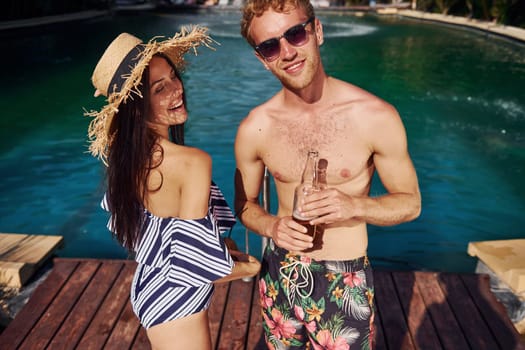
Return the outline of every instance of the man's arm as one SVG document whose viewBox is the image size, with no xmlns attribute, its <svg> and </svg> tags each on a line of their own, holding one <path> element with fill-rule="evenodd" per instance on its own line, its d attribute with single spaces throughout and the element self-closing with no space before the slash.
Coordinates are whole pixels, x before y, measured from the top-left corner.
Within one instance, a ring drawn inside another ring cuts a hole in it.
<svg viewBox="0 0 525 350">
<path fill-rule="evenodd" d="M 408 152 L 407 138 L 405 128 L 397 111 L 388 104 L 384 112 L 380 114 L 375 123 L 380 123 L 370 131 L 373 142 L 373 158 L 376 169 L 383 185 L 388 193 L 384 195 L 372 198 L 363 202 L 364 207 L 362 219 L 371 224 L 383 226 L 394 225 L 413 220 L 419 216 L 421 209 L 421 199 L 416 172 Z"/>
<path fill-rule="evenodd" d="M 300 251 L 312 247 L 312 238 L 306 234 L 306 229 L 297 223 L 289 216 L 280 218 L 268 213 L 260 205 L 258 199 L 264 175 L 265 165 L 258 155 L 257 147 L 259 134 L 250 130 L 260 130 L 259 126 L 254 127 L 251 120 L 247 119 L 242 122 L 238 129 L 235 144 L 236 169 L 235 178 L 235 209 L 240 220 L 246 228 L 260 235 L 271 238 L 278 246 L 290 250 Z"/>
<path fill-rule="evenodd" d="M 235 156 L 236 160 L 235 183 L 235 209 L 238 217 L 245 227 L 258 234 L 269 237 L 268 226 L 274 225 L 272 222 L 275 218 L 264 210 L 259 203 L 259 195 L 264 175 L 264 164 L 257 154 L 256 141 L 250 133 L 250 120 L 244 120 L 239 127 L 235 141 Z"/>
</svg>

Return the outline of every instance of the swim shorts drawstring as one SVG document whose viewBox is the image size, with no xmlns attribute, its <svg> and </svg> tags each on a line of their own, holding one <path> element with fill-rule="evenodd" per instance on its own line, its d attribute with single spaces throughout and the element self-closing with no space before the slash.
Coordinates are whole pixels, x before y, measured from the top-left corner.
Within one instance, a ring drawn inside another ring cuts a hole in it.
<svg viewBox="0 0 525 350">
<path fill-rule="evenodd" d="M 295 261 L 280 267 L 279 272 L 280 276 L 288 282 L 290 291 L 287 295 L 287 297 L 291 307 L 293 307 L 293 303 L 295 298 L 295 294 L 297 294 L 302 298 L 306 298 L 310 296 L 313 292 L 314 284 L 313 275 L 309 268 L 309 264 L 301 261 Z M 301 292 L 305 289 L 308 288 L 306 295 Z M 292 277 L 293 273 L 297 273 L 296 277 Z M 297 283 L 300 277 L 303 281 Z M 288 273 L 285 272 L 286 269 L 289 269 Z"/>
</svg>

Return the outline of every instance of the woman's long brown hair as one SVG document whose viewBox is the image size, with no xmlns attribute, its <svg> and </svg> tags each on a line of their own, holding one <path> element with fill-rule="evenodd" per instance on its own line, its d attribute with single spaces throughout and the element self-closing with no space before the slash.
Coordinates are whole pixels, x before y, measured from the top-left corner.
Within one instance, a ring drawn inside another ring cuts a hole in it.
<svg viewBox="0 0 525 350">
<path fill-rule="evenodd" d="M 148 191 L 158 191 L 162 186 L 162 181 L 158 189 L 148 189 L 147 183 L 150 172 L 161 164 L 163 159 L 163 150 L 158 141 L 158 135 L 147 125 L 149 109 L 149 68 L 145 68 L 140 87 L 143 98 L 136 95 L 131 96 L 127 101 L 119 106 L 119 110 L 113 119 L 110 128 L 110 133 L 112 140 L 109 150 L 108 165 L 106 173 L 107 187 L 107 196 L 111 215 L 112 225 L 116 239 L 121 244 L 129 251 L 133 251 L 141 237 L 144 220 L 144 203 Z M 170 126 L 170 134 L 172 141 L 180 145 L 184 145 L 184 124 Z M 158 55 L 166 59 L 175 72 L 178 79 L 182 82 L 180 75 L 175 66 L 166 56 Z M 186 98 L 183 92 L 183 101 L 186 106 Z"/>
</svg>

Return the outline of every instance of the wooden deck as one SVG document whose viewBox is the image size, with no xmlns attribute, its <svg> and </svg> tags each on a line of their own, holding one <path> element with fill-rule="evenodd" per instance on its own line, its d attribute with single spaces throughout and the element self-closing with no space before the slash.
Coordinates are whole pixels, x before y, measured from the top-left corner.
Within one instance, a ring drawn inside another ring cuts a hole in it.
<svg viewBox="0 0 525 350">
<path fill-rule="evenodd" d="M 54 260 L 53 271 L 33 293 L 29 301 L 0 336 L 0 348 L 7 349 L 150 349 L 149 344 L 144 332 L 133 313 L 129 301 L 129 290 L 135 263 L 131 261 L 118 260 L 66 259 L 58 258 Z M 395 350 L 400 349 L 525 349 L 519 335 L 508 318 L 503 307 L 490 292 L 488 275 L 418 272 L 400 272 L 374 271 L 377 311 L 375 320 L 377 327 L 377 349 Z M 218 286 L 210 310 L 210 324 L 214 349 L 255 349 L 261 335 L 262 326 L 258 302 L 258 292 L 255 279 L 250 282 L 236 281 Z"/>
<path fill-rule="evenodd" d="M 5 285 L 9 287 L 18 288 L 22 287 L 30 278 L 42 265 L 63 243 L 63 237 L 54 235 L 17 234 L 13 233 L 0 233 L 0 285 Z"/>
</svg>

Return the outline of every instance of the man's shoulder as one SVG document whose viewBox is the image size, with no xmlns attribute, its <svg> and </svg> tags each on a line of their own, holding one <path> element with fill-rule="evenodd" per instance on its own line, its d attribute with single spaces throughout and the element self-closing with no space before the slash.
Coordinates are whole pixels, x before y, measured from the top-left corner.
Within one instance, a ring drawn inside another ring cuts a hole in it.
<svg viewBox="0 0 525 350">
<path fill-rule="evenodd" d="M 380 97 L 358 86 L 341 80 L 335 79 L 332 90 L 332 94 L 336 101 L 335 105 L 336 105 L 345 110 L 350 109 L 354 112 L 360 115 L 364 114 L 369 115 L 371 114 L 384 116 L 397 114 L 395 107 Z M 352 116 L 355 113 L 351 113 Z"/>
<path fill-rule="evenodd" d="M 278 109 L 277 102 L 277 94 L 272 97 L 266 101 L 254 107 L 250 110 L 248 114 L 241 122 L 241 126 L 258 126 L 268 123 L 272 115 L 276 114 Z"/>
<path fill-rule="evenodd" d="M 337 91 L 337 95 L 346 100 L 361 102 L 362 103 L 375 104 L 379 107 L 387 107 L 391 105 L 378 96 L 362 87 L 356 85 L 336 78 L 332 78 L 333 84 L 332 90 Z"/>
</svg>

